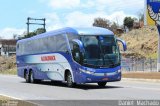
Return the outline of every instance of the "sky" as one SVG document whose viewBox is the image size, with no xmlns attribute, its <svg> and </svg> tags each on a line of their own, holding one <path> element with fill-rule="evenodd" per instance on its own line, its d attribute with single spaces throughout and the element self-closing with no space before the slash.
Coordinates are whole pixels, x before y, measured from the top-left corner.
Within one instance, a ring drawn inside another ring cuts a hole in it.
<svg viewBox="0 0 160 106">
<path fill-rule="evenodd" d="M 109 19 L 107 20 L 118 22 L 119 25 L 122 25 L 124 17 L 129 16 L 133 17 L 137 17 L 139 11 L 143 11 L 144 9 L 144 0 L 0 0 L 0 37 L 4 39 L 11 39 L 13 38 L 13 34 L 16 34 L 20 35 L 26 32 L 27 28 L 26 21 L 27 23 L 27 17 L 38 18 L 46 18 L 46 27 L 47 31 L 49 31 L 60 28 L 67 27 L 89 27 L 93 25 L 94 19 L 99 17 Z M 33 25 L 35 26 L 31 26 L 31 29 L 34 30 L 42 26 L 37 26 Z M 38 22 L 40 21 L 35 21 Z"/>
</svg>

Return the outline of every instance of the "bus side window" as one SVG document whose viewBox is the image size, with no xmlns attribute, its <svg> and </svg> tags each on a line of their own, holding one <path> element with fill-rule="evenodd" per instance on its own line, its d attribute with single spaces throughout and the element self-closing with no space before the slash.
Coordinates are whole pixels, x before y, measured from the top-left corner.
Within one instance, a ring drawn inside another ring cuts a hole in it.
<svg viewBox="0 0 160 106">
<path fill-rule="evenodd" d="M 48 44 L 49 42 L 48 47 L 48 51 L 51 52 L 55 52 L 56 50 L 56 36 L 50 36 L 48 40 Z"/>
<path fill-rule="evenodd" d="M 65 37 L 66 36 L 62 34 L 60 35 L 55 35 L 57 36 L 56 39 L 56 47 L 57 51 L 62 52 L 66 52 L 68 50 L 67 45 L 67 41 Z"/>
</svg>

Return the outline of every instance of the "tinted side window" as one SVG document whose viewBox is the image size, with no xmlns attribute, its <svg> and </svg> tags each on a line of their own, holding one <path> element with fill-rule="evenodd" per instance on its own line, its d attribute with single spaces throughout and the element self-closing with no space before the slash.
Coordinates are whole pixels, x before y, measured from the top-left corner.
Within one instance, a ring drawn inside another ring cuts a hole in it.
<svg viewBox="0 0 160 106">
<path fill-rule="evenodd" d="M 66 35 L 60 34 L 62 35 L 58 35 L 50 36 L 42 38 L 31 40 L 25 41 L 27 42 L 22 42 L 19 47 L 19 55 L 34 54 L 40 53 L 55 52 L 66 52 L 68 49 Z"/>
<path fill-rule="evenodd" d="M 51 36 L 49 37 L 48 38 L 48 51 L 51 52 L 55 52 L 56 50 L 56 36 Z"/>
<path fill-rule="evenodd" d="M 79 39 L 79 36 L 71 33 L 68 33 L 67 35 L 69 42 L 71 50 L 73 50 L 73 44 L 72 40 L 75 39 Z"/>
<path fill-rule="evenodd" d="M 68 49 L 67 44 L 67 40 L 65 35 L 61 34 L 62 35 L 56 35 L 56 50 L 62 52 L 66 52 Z"/>
</svg>

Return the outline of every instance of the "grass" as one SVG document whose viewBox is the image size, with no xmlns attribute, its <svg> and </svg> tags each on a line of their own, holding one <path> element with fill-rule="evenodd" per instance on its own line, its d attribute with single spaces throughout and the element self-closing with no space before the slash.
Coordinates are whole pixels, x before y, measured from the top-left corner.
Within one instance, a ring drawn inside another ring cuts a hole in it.
<svg viewBox="0 0 160 106">
<path fill-rule="evenodd" d="M 37 105 L 26 101 L 20 100 L 18 100 L 4 96 L 0 95 L 0 106 L 39 106 Z"/>
<path fill-rule="evenodd" d="M 146 56 L 147 58 L 156 59 L 157 59 L 157 51 L 156 53 L 148 54 L 150 55 Z"/>
<path fill-rule="evenodd" d="M 0 100 L 13 100 L 11 98 L 0 95 Z"/>
<path fill-rule="evenodd" d="M 14 75 L 18 74 L 17 73 L 17 68 L 12 68 L 14 69 L 9 69 L 4 71 L 0 71 L 0 75 L 1 74 Z"/>
<path fill-rule="evenodd" d="M 135 53 L 132 55 L 131 54 L 132 57 L 137 58 L 150 58 L 155 59 L 157 58 L 157 54 L 158 40 L 158 32 L 156 27 L 142 27 L 144 28 L 136 29 L 135 29 L 127 33 L 123 34 L 122 34 L 121 38 L 126 41 L 128 50 L 127 52 L 131 53 Z M 126 56 L 128 57 L 127 53 Z"/>
</svg>

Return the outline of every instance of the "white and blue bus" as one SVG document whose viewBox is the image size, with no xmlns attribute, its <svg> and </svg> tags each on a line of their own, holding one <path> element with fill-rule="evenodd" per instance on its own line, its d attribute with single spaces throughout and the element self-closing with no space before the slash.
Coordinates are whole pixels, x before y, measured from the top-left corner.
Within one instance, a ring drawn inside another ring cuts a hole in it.
<svg viewBox="0 0 160 106">
<path fill-rule="evenodd" d="M 121 79 L 121 57 L 118 42 L 119 40 L 123 45 L 124 52 L 126 49 L 126 43 L 122 40 L 116 37 L 113 32 L 107 29 L 97 27 L 85 28 L 71 28 L 67 27 L 62 29 L 57 30 L 41 34 L 35 36 L 30 38 L 19 40 L 17 43 L 16 55 L 18 71 L 18 76 L 26 79 L 26 82 L 31 83 L 38 82 L 44 80 L 59 81 L 66 82 L 69 87 L 71 87 L 75 84 L 88 83 L 98 83 L 98 85 L 102 87 L 106 85 L 107 82 L 120 81 Z"/>
</svg>

